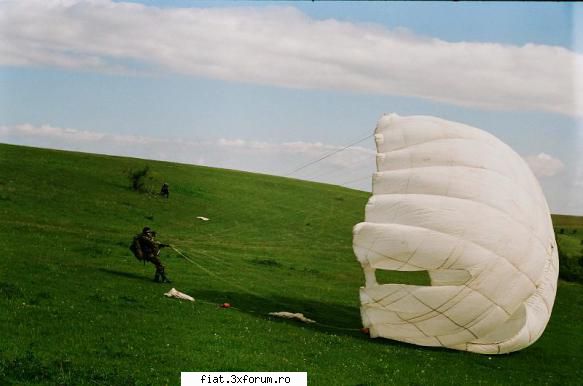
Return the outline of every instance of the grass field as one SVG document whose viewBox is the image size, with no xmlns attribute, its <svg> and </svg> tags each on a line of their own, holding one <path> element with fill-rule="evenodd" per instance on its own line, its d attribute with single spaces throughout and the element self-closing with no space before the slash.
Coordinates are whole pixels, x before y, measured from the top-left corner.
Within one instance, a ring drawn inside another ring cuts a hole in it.
<svg viewBox="0 0 583 386">
<path fill-rule="evenodd" d="M 150 161 L 0 145 L 0 241 L 3 247 L 0 262 L 0 385 L 90 384 L 113 385 L 179 385 L 181 371 L 308 371 L 309 385 L 472 384 L 581 384 L 583 373 L 583 285 L 560 281 L 553 316 L 542 338 L 530 348 L 509 355 L 486 356 L 440 349 L 424 348 L 383 339 L 372 340 L 360 333 L 358 289 L 364 280 L 351 248 L 351 227 L 362 220 L 368 193 L 333 186 L 241 172 Z M 158 231 L 158 240 L 175 245 L 204 269 L 165 249 L 162 254 L 172 285 L 153 283 L 153 266 L 139 264 L 127 249 L 132 237 L 147 225 Z M 159 187 L 164 180 L 170 184 L 170 200 L 130 191 L 126 171 L 149 165 L 153 172 L 152 186 Z M 301 312 L 323 324 L 307 325 L 266 316 L 269 311 Z M 162 294 L 173 286 L 197 299 L 194 304 L 166 298 Z M 571 233 L 559 237 L 581 238 L 581 219 L 562 218 Z M 415 275 L 404 278 L 399 275 L 383 279 L 423 283 L 427 277 Z M 225 301 L 234 305 L 230 310 L 216 307 Z M 197 219 L 198 215 L 211 218 L 207 223 Z"/>
<path fill-rule="evenodd" d="M 553 215 L 553 222 L 560 253 L 560 276 L 567 280 L 583 283 L 583 217 L 558 215 Z"/>
</svg>

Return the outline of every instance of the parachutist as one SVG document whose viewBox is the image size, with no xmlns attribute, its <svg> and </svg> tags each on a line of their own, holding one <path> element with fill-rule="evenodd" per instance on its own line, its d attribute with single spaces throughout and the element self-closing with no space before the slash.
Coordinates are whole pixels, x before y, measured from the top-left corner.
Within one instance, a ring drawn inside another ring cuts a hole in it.
<svg viewBox="0 0 583 386">
<path fill-rule="evenodd" d="M 132 244 L 130 248 L 134 254 L 139 260 L 151 262 L 156 268 L 154 279 L 155 282 L 168 283 L 172 283 L 165 274 L 165 268 L 159 257 L 160 249 L 169 246 L 168 244 L 159 243 L 159 242 L 155 240 L 156 232 L 152 231 L 149 227 L 144 227 L 141 233 L 135 236 Z"/>
<path fill-rule="evenodd" d="M 165 182 L 162 186 L 161 188 L 160 195 L 165 198 L 168 199 L 169 197 L 169 185 Z"/>
</svg>

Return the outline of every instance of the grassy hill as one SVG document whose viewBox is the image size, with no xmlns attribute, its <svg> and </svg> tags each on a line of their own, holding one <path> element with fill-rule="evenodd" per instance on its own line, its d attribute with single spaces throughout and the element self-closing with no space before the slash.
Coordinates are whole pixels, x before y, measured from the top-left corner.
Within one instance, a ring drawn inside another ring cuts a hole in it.
<svg viewBox="0 0 583 386">
<path fill-rule="evenodd" d="M 142 160 L 0 145 L 0 245 L 0 385 L 82 384 L 125 385 L 179 385 L 181 371 L 307 371 L 310 385 L 469 384 L 579 384 L 583 375 L 583 333 L 580 326 L 583 313 L 583 285 L 561 281 L 552 318 L 542 338 L 530 348 L 510 355 L 490 356 L 419 347 L 381 339 L 372 340 L 360 333 L 358 290 L 364 279 L 351 250 L 351 227 L 362 219 L 368 194 L 334 186 L 233 171 Z M 158 231 L 158 239 L 176 246 L 199 265 L 191 264 L 172 250 L 164 249 L 162 256 L 172 285 L 153 283 L 154 266 L 139 264 L 127 249 L 132 237 L 147 225 Z M 151 186 L 158 188 L 164 180 L 170 184 L 170 200 L 129 190 L 127 171 L 150 165 L 153 175 Z M 301 312 L 323 324 L 307 325 L 266 316 L 271 311 Z M 196 304 L 165 298 L 162 294 L 173 286 L 197 299 Z M 389 277 L 385 280 L 425 281 L 421 275 Z M 580 227 L 580 222 L 563 224 L 566 229 Z M 235 308 L 222 309 L 217 304 L 230 302 Z M 197 220 L 197 215 L 211 218 L 208 222 Z"/>
<path fill-rule="evenodd" d="M 583 217 L 559 215 L 553 215 L 553 223 L 559 248 L 560 258 L 560 274 L 561 278 L 572 281 L 583 283 Z"/>
</svg>

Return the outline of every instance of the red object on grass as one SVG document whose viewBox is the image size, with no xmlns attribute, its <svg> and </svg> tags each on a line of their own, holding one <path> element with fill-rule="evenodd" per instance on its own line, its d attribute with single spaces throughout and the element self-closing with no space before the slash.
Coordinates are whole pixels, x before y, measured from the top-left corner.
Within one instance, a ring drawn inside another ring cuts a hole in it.
<svg viewBox="0 0 583 386">
<path fill-rule="evenodd" d="M 219 307 L 225 308 L 229 308 L 232 306 L 228 303 L 224 303 Z"/>
</svg>

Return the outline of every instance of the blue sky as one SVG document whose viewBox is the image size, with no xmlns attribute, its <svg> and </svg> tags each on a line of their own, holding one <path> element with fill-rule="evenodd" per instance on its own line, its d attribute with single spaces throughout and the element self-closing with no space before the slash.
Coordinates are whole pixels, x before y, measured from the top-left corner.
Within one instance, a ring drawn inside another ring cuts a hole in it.
<svg viewBox="0 0 583 386">
<path fill-rule="evenodd" d="M 470 3 L 240 2 L 144 1 L 136 8 L 123 3 L 93 2 L 0 2 L 0 101 L 0 142 L 134 156 L 256 171 L 280 175 L 371 133 L 381 113 L 396 112 L 402 115 L 433 115 L 487 129 L 514 148 L 535 169 L 553 212 L 583 215 L 583 187 L 581 98 L 577 98 L 581 57 L 580 32 L 581 5 L 568 3 Z M 294 176 L 338 184 L 359 180 L 347 186 L 367 190 L 374 167 L 374 145 L 370 139 Z"/>
</svg>

